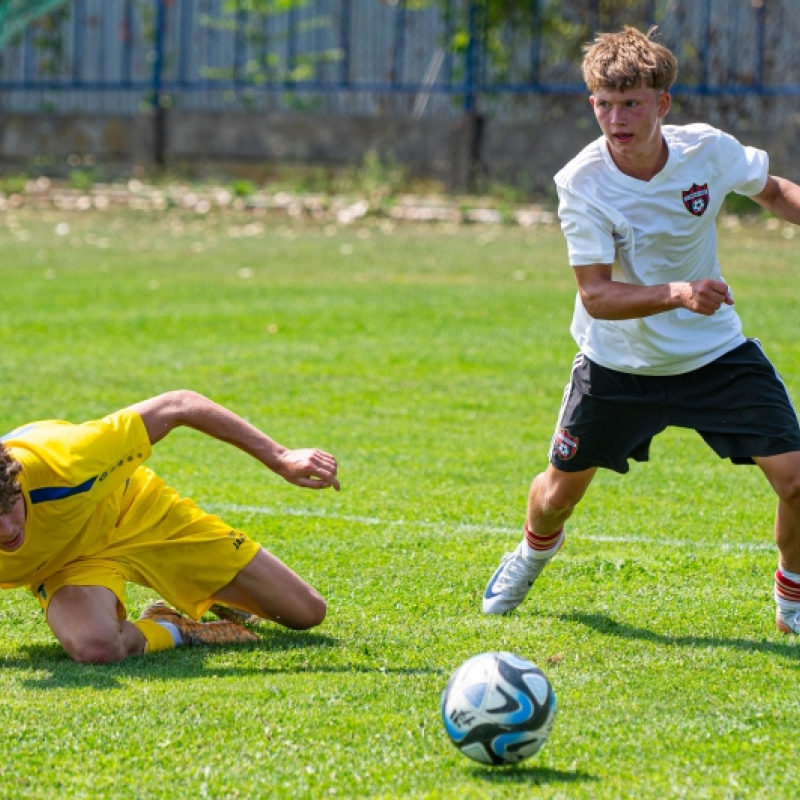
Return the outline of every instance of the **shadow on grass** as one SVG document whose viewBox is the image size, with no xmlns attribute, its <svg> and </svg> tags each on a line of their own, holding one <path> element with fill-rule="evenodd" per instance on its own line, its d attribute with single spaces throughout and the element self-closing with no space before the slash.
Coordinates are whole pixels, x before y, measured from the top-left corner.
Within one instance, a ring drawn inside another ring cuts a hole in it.
<svg viewBox="0 0 800 800">
<path fill-rule="evenodd" d="M 513 765 L 508 767 L 500 767 L 492 769 L 483 768 L 475 771 L 475 777 L 493 784 L 522 784 L 526 786 L 535 785 L 541 786 L 553 784 L 568 784 L 598 781 L 597 777 L 581 771 L 570 771 L 554 769 L 545 767 Z"/>
<path fill-rule="evenodd" d="M 283 630 L 259 629 L 260 641 L 256 643 L 230 646 L 182 647 L 142 657 L 132 657 L 123 662 L 101 665 L 75 663 L 57 643 L 29 645 L 20 648 L 17 655 L 0 657 L 0 670 L 16 670 L 36 673 L 21 680 L 28 688 L 45 689 L 87 687 L 101 690 L 124 688 L 126 679 L 168 680 L 251 675 L 372 673 L 392 675 L 441 674 L 441 669 L 429 667 L 405 667 L 389 668 L 364 664 L 342 665 L 297 664 L 297 656 L 292 652 L 312 649 L 331 650 L 339 646 L 338 640 L 320 633 Z M 287 654 L 286 666 L 253 663 L 262 654 Z M 235 662 L 220 664 L 219 657 L 236 658 Z"/>
<path fill-rule="evenodd" d="M 601 613 L 592 613 L 573 612 L 559 615 L 559 619 L 569 622 L 577 622 L 601 633 L 627 639 L 634 639 L 674 647 L 723 647 L 735 650 L 774 654 L 800 661 L 800 641 L 790 637 L 785 643 L 754 639 L 693 636 L 675 636 L 661 634 L 652 630 L 618 622 L 608 615 Z"/>
</svg>

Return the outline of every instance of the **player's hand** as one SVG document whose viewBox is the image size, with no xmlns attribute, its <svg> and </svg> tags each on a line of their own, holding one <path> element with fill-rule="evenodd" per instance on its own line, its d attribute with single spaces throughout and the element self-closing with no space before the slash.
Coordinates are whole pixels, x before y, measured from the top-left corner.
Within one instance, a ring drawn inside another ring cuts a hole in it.
<svg viewBox="0 0 800 800">
<path fill-rule="evenodd" d="M 332 455 L 318 449 L 298 449 L 296 450 L 287 450 L 281 454 L 274 470 L 278 474 L 288 482 L 304 488 L 321 489 L 331 487 L 339 492 L 340 486 L 337 476 L 337 461 Z"/>
<path fill-rule="evenodd" d="M 734 302 L 728 286 L 725 282 L 711 279 L 703 280 L 681 284 L 681 305 L 689 310 L 702 315 L 712 316 L 723 304 L 732 306 Z"/>
</svg>

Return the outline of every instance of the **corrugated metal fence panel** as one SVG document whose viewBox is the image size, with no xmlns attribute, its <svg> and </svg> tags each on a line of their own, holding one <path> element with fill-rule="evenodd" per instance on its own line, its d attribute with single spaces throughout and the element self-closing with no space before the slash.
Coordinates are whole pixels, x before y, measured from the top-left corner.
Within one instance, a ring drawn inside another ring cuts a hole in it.
<svg viewBox="0 0 800 800">
<path fill-rule="evenodd" d="M 799 0 L 530 0 L 529 11 L 510 24 L 489 31 L 486 20 L 496 0 L 433 0 L 424 8 L 412 7 L 408 0 L 309 0 L 303 5 L 270 15 L 236 12 L 237 4 L 220 0 L 76 0 L 37 21 L 0 52 L 0 101 L 5 110 L 128 114 L 152 102 L 158 91 L 161 102 L 199 110 L 244 108 L 366 115 L 455 116 L 473 101 L 500 114 L 525 106 L 512 99 L 534 94 L 583 92 L 578 67 L 582 43 L 598 30 L 615 30 L 627 22 L 641 28 L 658 23 L 662 40 L 676 52 L 682 65 L 676 95 L 779 96 L 791 98 L 800 95 Z M 451 47 L 460 31 L 459 48 Z"/>
</svg>

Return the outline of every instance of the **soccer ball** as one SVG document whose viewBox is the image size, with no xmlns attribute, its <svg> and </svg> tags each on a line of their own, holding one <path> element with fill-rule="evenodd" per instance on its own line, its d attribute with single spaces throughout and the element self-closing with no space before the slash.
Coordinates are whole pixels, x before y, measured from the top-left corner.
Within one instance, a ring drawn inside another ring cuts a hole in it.
<svg viewBox="0 0 800 800">
<path fill-rule="evenodd" d="M 442 694 L 440 708 L 445 729 L 452 742 L 464 755 L 483 764 L 498 765 L 521 761 L 537 753 L 547 741 L 554 722 L 556 711 L 555 693 L 543 672 L 534 663 L 507 652 L 487 652 L 468 659 L 454 672 Z"/>
</svg>

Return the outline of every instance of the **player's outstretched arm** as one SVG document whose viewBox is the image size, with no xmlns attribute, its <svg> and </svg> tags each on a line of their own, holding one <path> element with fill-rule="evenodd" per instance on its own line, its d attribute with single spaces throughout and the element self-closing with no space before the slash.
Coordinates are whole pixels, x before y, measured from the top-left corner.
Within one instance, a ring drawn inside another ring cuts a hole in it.
<svg viewBox="0 0 800 800">
<path fill-rule="evenodd" d="M 800 224 L 800 186 L 782 177 L 769 175 L 764 190 L 751 198 L 757 203 L 777 216 L 791 223 Z"/>
<path fill-rule="evenodd" d="M 338 491 L 340 486 L 337 476 L 337 462 L 332 455 L 314 448 L 291 450 L 278 443 L 233 412 L 198 393 L 188 390 L 176 390 L 148 399 L 129 407 L 141 416 L 152 444 L 156 444 L 177 427 L 189 427 L 221 441 L 228 443 L 244 451 L 292 484 L 306 488 L 319 489 L 331 487 Z"/>
</svg>

